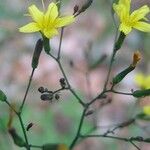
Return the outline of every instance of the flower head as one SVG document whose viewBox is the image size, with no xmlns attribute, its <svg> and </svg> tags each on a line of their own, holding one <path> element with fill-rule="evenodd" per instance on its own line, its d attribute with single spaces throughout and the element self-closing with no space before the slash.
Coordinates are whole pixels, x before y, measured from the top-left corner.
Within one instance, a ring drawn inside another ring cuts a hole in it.
<svg viewBox="0 0 150 150">
<path fill-rule="evenodd" d="M 42 33 L 45 37 L 50 38 L 58 34 L 58 32 L 57 28 L 58 28 L 71 24 L 75 19 L 73 15 L 69 16 L 61 17 L 59 17 L 58 8 L 56 4 L 52 2 L 53 3 L 50 3 L 46 12 L 43 12 L 38 9 L 35 5 L 32 5 L 28 8 L 29 14 L 33 20 L 34 21 L 20 28 L 19 29 L 20 32 L 29 33 L 34 32 L 38 32 L 38 31 Z"/>
<path fill-rule="evenodd" d="M 138 9 L 134 11 L 130 14 L 130 10 L 131 0 L 119 0 L 118 4 L 113 3 L 113 8 L 117 15 L 118 15 L 120 22 L 119 30 L 126 34 L 127 35 L 132 29 L 133 28 L 134 28 L 141 31 L 146 32 L 150 32 L 150 24 L 145 22 L 144 23 L 144 19 L 145 21 L 149 20 L 145 17 L 150 11 L 149 7 L 146 5 L 145 5 Z"/>
<path fill-rule="evenodd" d="M 135 77 L 135 81 L 138 86 L 142 89 L 150 89 L 150 75 L 146 76 L 141 73 L 139 75 L 138 73 Z"/>
</svg>

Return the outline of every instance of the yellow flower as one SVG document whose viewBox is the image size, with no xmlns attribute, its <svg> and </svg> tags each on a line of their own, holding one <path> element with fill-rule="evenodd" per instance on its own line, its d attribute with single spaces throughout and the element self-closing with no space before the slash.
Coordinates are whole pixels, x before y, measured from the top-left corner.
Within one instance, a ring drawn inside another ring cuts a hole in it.
<svg viewBox="0 0 150 150">
<path fill-rule="evenodd" d="M 150 11 L 149 7 L 146 5 L 145 5 L 138 9 L 134 11 L 130 14 L 130 10 L 131 0 L 119 0 L 118 4 L 113 3 L 113 8 L 117 15 L 118 15 L 120 22 L 119 30 L 123 32 L 123 33 L 127 35 L 132 29 L 133 28 L 134 28 L 141 31 L 146 32 L 150 32 L 150 24 L 143 21 L 143 20 L 147 21 L 149 20 L 145 17 Z"/>
<path fill-rule="evenodd" d="M 150 75 L 146 76 L 141 73 L 139 75 L 138 73 L 135 77 L 135 81 L 138 86 L 142 89 L 150 89 Z"/>
<path fill-rule="evenodd" d="M 143 109 L 143 111 L 145 115 L 149 115 L 150 117 L 150 106 L 144 106 Z"/>
<path fill-rule="evenodd" d="M 53 3 L 50 3 L 46 12 L 43 12 L 38 9 L 35 5 L 32 5 L 28 8 L 29 14 L 33 20 L 34 21 L 20 28 L 19 29 L 20 32 L 29 33 L 34 32 L 38 32 L 38 31 L 42 33 L 45 37 L 50 38 L 58 34 L 58 32 L 57 28 L 58 28 L 71 24 L 75 19 L 73 15 L 69 16 L 61 17 L 59 17 L 58 8 L 56 4 L 52 2 Z"/>
</svg>

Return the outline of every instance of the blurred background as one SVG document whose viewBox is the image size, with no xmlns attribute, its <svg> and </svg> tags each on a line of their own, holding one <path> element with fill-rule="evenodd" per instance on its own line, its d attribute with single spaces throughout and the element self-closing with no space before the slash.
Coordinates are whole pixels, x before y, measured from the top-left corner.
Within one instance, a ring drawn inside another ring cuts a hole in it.
<svg viewBox="0 0 150 150">
<path fill-rule="evenodd" d="M 99 94 L 103 87 L 105 80 L 114 40 L 116 30 L 113 21 L 111 11 L 111 0 L 95 0 L 90 8 L 84 13 L 77 17 L 75 23 L 69 26 L 65 29 L 62 47 L 62 62 L 68 78 L 71 84 L 80 97 L 87 102 Z M 66 143 L 68 146 L 72 141 L 76 133 L 82 111 L 82 107 L 72 95 L 67 91 L 61 92 L 59 101 L 46 102 L 40 100 L 40 94 L 37 89 L 42 86 L 52 91 L 60 88 L 59 79 L 63 77 L 55 61 L 49 57 L 43 52 L 40 58 L 39 65 L 35 72 L 29 93 L 27 97 L 26 104 L 23 113 L 23 118 L 25 126 L 32 122 L 34 126 L 27 132 L 30 142 L 35 145 L 41 145 L 48 142 L 55 143 Z M 23 98 L 31 70 L 31 62 L 35 44 L 40 37 L 40 33 L 28 34 L 19 33 L 18 28 L 30 22 L 30 18 L 23 15 L 27 13 L 27 8 L 32 4 L 36 4 L 42 10 L 41 0 L 0 0 L 0 87 L 7 95 L 9 102 L 17 108 L 20 104 Z M 132 117 L 137 113 L 141 111 L 143 105 L 147 104 L 149 97 L 138 102 L 132 97 L 113 94 L 110 94 L 105 104 L 99 101 L 90 108 L 95 110 L 93 114 L 86 117 L 82 132 L 85 133 L 91 130 L 92 126 L 97 126 L 96 133 L 104 133 L 109 129 L 115 127 L 115 125 L 125 121 Z M 127 92 L 131 92 L 131 89 L 139 89 L 135 82 L 135 74 L 142 73 L 148 76 L 150 68 L 150 34 L 133 30 L 127 37 L 121 49 L 118 53 L 112 72 L 111 77 L 131 64 L 133 53 L 138 50 L 142 55 L 142 59 L 135 70 L 126 77 L 117 87 L 120 91 Z M 136 150 L 130 143 L 110 139 L 96 138 L 87 139 L 79 143 L 74 149 L 79 150 Z M 0 150 L 21 150 L 13 142 L 7 131 L 7 127 L 10 111 L 8 107 L 5 103 L 0 103 Z M 134 124 L 122 129 L 116 130 L 114 134 L 123 137 L 141 136 L 145 137 L 150 137 L 150 129 L 149 122 L 139 120 Z M 61 10 L 62 14 L 72 14 L 74 6 L 78 4 L 80 8 L 86 0 L 62 0 L 62 6 Z M 132 0 L 132 9 L 136 9 L 145 4 L 150 5 L 150 0 Z M 59 36 L 55 36 L 51 41 L 52 53 L 55 55 L 58 49 Z M 14 115 L 13 126 L 21 136 L 23 134 L 17 117 Z M 136 143 L 143 150 L 149 150 L 150 144 L 142 143 Z M 46 6 L 51 0 L 44 0 Z M 98 60 L 103 60 L 98 63 Z"/>
</svg>

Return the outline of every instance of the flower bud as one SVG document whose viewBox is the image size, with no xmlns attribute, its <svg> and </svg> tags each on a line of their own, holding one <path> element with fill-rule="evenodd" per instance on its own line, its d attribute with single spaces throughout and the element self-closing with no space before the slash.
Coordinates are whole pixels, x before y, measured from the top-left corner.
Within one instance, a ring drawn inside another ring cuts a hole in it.
<svg viewBox="0 0 150 150">
<path fill-rule="evenodd" d="M 32 61 L 32 67 L 33 69 L 37 68 L 39 60 L 40 55 L 43 48 L 43 41 L 40 39 L 39 39 L 36 44 L 33 56 Z"/>
<path fill-rule="evenodd" d="M 11 128 L 7 131 L 9 131 L 9 133 L 11 136 L 15 144 L 20 147 L 26 147 L 26 144 L 22 138 L 17 134 L 15 129 L 13 128 Z"/>
<path fill-rule="evenodd" d="M 78 13 L 74 16 L 77 16 L 87 10 L 91 5 L 93 1 L 94 0 L 87 0 L 87 2 L 82 6 L 80 10 L 78 10 Z"/>
<path fill-rule="evenodd" d="M 29 130 L 33 125 L 33 123 L 29 123 L 26 128 L 27 131 L 29 131 Z"/>
<path fill-rule="evenodd" d="M 74 9 L 73 15 L 74 15 L 78 12 L 79 8 L 79 7 L 80 6 L 76 5 L 75 4 Z"/>
<path fill-rule="evenodd" d="M 55 94 L 55 99 L 57 100 L 61 99 L 60 98 L 59 94 Z"/>
<path fill-rule="evenodd" d="M 113 85 L 115 85 L 122 81 L 126 75 L 135 69 L 135 67 L 131 66 L 128 67 L 124 70 L 118 74 L 113 78 L 113 83 L 112 81 Z"/>
<path fill-rule="evenodd" d="M 44 87 L 39 87 L 38 90 L 40 93 L 44 93 L 45 91 Z"/>
<path fill-rule="evenodd" d="M 48 94 L 50 93 L 46 94 L 42 94 L 41 96 L 41 100 L 45 101 L 49 101 L 53 99 L 53 94 Z"/>
<path fill-rule="evenodd" d="M 147 90 L 137 90 L 132 93 L 133 96 L 137 98 L 148 96 L 150 96 L 150 89 L 145 89 Z"/>
<path fill-rule="evenodd" d="M 66 87 L 66 83 L 64 78 L 61 78 L 59 81 L 62 88 L 65 88 Z"/>
</svg>

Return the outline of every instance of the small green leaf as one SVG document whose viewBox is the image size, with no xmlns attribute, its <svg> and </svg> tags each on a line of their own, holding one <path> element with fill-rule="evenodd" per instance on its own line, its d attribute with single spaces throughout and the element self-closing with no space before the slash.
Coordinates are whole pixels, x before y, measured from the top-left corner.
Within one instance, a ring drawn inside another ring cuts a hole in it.
<svg viewBox="0 0 150 150">
<path fill-rule="evenodd" d="M 7 98 L 3 91 L 1 89 L 0 92 L 0 101 L 6 101 L 7 99 Z"/>
</svg>

